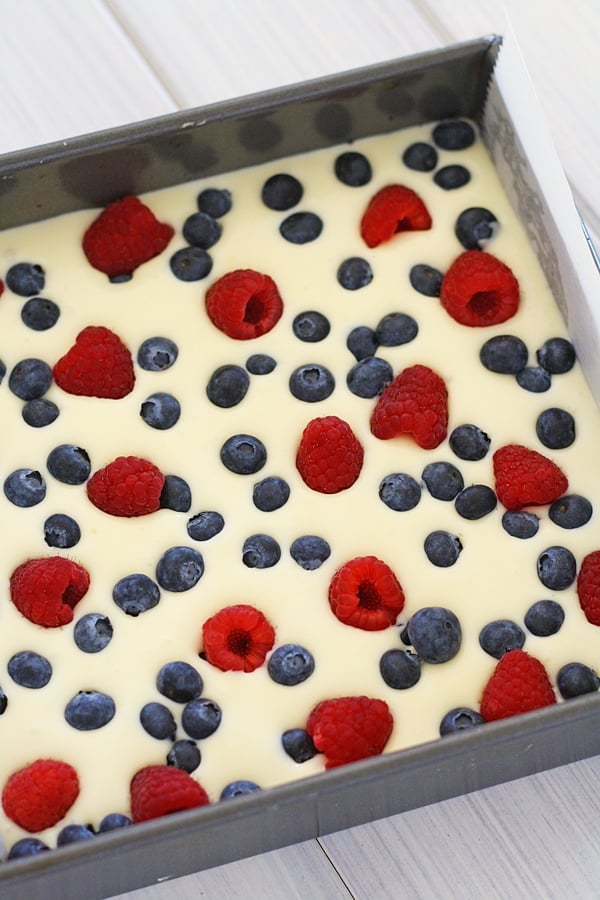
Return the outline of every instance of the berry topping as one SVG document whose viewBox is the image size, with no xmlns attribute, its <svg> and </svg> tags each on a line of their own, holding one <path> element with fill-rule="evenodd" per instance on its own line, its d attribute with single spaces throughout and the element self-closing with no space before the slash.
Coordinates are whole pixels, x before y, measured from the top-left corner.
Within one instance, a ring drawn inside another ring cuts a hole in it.
<svg viewBox="0 0 600 900">
<path fill-rule="evenodd" d="M 552 461 L 538 452 L 519 445 L 507 445 L 498 449 L 493 456 L 493 465 L 496 494 L 501 503 L 508 509 L 517 510 L 529 505 L 541 505 L 550 503 L 565 493 L 568 487 L 567 478 L 558 466 Z"/>
<path fill-rule="evenodd" d="M 514 537 L 521 539 L 527 539 L 533 537 L 539 531 L 539 520 L 538 516 L 531 512 L 519 510 L 506 510 L 502 517 L 502 526 L 507 533 Z"/>
<path fill-rule="evenodd" d="M 250 374 L 257 375 L 263 375 L 270 374 L 277 366 L 276 360 L 267 354 L 259 353 L 261 354 L 253 354 L 246 360 L 246 367 Z"/>
<path fill-rule="evenodd" d="M 315 667 L 314 656 L 305 648 L 296 644 L 284 644 L 274 650 L 269 659 L 267 669 L 269 675 L 273 681 L 281 685 L 294 686 L 303 682 L 312 675 Z"/>
<path fill-rule="evenodd" d="M 454 190 L 463 186 L 469 182 L 471 178 L 471 174 L 467 168 L 461 165 L 448 165 L 437 170 L 433 177 L 434 183 L 445 190 Z"/>
<path fill-rule="evenodd" d="M 177 703 L 186 703 L 199 697 L 203 688 L 203 681 L 200 675 L 194 667 L 184 661 L 173 661 L 163 665 L 157 676 L 156 685 L 159 692 L 164 696 Z"/>
<path fill-rule="evenodd" d="M 410 342 L 415 339 L 418 333 L 418 325 L 415 319 L 411 316 L 405 313 L 396 312 L 385 315 L 376 326 L 375 335 L 378 345 L 388 347 L 393 347 L 402 345 Z"/>
<path fill-rule="evenodd" d="M 524 618 L 524 623 L 528 630 L 534 635 L 542 637 L 549 636 L 558 632 L 562 626 L 565 618 L 565 613 L 563 607 L 557 602 L 553 600 L 541 600 L 534 603 L 528 610 Z"/>
<path fill-rule="evenodd" d="M 280 234 L 289 242 L 295 244 L 305 244 L 317 239 L 320 235 L 323 228 L 323 223 L 320 217 L 313 213 L 309 212 L 297 212 L 284 219 L 279 228 Z"/>
<path fill-rule="evenodd" d="M 3 790 L 2 797 L 2 806 L 8 818 L 25 830 L 31 832 L 38 832 L 55 825 L 64 817 L 79 795 L 79 782 L 76 770 L 66 762 L 50 759 L 39 759 L 10 776 Z"/>
<path fill-rule="evenodd" d="M 380 673 L 386 685 L 396 690 L 404 690 L 414 686 L 421 678 L 421 667 L 419 657 L 412 650 L 391 649 L 382 654 L 379 664 Z"/>
<path fill-rule="evenodd" d="M 484 720 L 480 713 L 467 707 L 459 707 L 451 710 L 445 714 L 440 724 L 439 732 L 441 737 L 466 730 L 484 724 Z"/>
<path fill-rule="evenodd" d="M 393 371 L 391 365 L 384 359 L 374 356 L 368 356 L 359 360 L 348 372 L 346 382 L 350 391 L 356 396 L 368 399 L 372 399 L 380 394 L 383 390 L 393 379 Z"/>
<path fill-rule="evenodd" d="M 191 488 L 187 482 L 179 476 L 175 475 L 166 475 L 165 477 L 160 499 L 160 508 L 164 509 L 168 509 L 179 512 L 187 512 L 191 508 L 192 500 Z"/>
<path fill-rule="evenodd" d="M 589 522 L 593 512 L 592 504 L 585 497 L 575 494 L 566 495 L 554 501 L 550 506 L 548 512 L 549 518 L 560 527 L 570 529 L 581 527 Z"/>
<path fill-rule="evenodd" d="M 290 548 L 290 555 L 299 566 L 307 571 L 311 571 L 320 567 L 331 555 L 331 549 L 328 543 L 322 537 L 311 535 L 303 535 L 293 541 Z"/>
<path fill-rule="evenodd" d="M 355 291 L 367 286 L 373 280 L 373 271 L 368 261 L 361 257 L 349 257 L 340 263 L 336 275 L 338 283 L 346 290 Z"/>
<path fill-rule="evenodd" d="M 440 607 L 424 607 L 413 614 L 406 627 L 406 639 L 422 661 L 434 664 L 444 663 L 455 657 L 459 651 L 462 640 L 462 631 L 460 623 L 457 617 L 451 610 Z"/>
<path fill-rule="evenodd" d="M 254 607 L 244 603 L 223 608 L 205 622 L 202 629 L 202 640 L 203 652 L 208 662 L 223 671 L 237 671 L 252 672 L 263 664 L 275 641 L 275 631 L 262 612 Z"/>
<path fill-rule="evenodd" d="M 560 669 L 557 675 L 557 686 L 560 694 L 563 699 L 570 699 L 577 696 L 598 691 L 600 684 L 600 679 L 595 671 L 590 667 L 582 663 L 577 662 L 573 662 L 565 665 Z"/>
<path fill-rule="evenodd" d="M 317 752 L 313 741 L 311 737 L 305 729 L 298 728 L 285 731 L 281 737 L 282 746 L 287 755 L 298 764 L 302 763 L 307 761 L 315 756 Z"/>
<path fill-rule="evenodd" d="M 320 493 L 331 494 L 348 489 L 356 482 L 362 468 L 364 453 L 363 449 L 348 423 L 334 415 L 311 420 L 304 429 L 298 448 L 296 458 L 296 466 L 302 478 L 308 487 Z"/>
<path fill-rule="evenodd" d="M 178 422 L 181 412 L 181 408 L 178 400 L 171 394 L 164 392 L 156 392 L 143 401 L 140 408 L 140 416 L 147 425 L 158 430 L 167 430 L 171 428 Z"/>
<path fill-rule="evenodd" d="M 182 234 L 187 243 L 192 246 L 207 250 L 215 244 L 220 239 L 222 232 L 222 227 L 218 221 L 208 214 L 201 212 L 197 212 L 187 217 L 183 225 Z"/>
<path fill-rule="evenodd" d="M 528 366 L 516 373 L 516 380 L 520 387 L 533 393 L 542 393 L 548 390 L 551 386 L 551 374 L 541 367 L 532 366 Z"/>
<path fill-rule="evenodd" d="M 421 365 L 414 365 L 403 370 L 383 392 L 377 402 L 372 414 L 370 422 L 371 432 L 380 439 L 388 439 L 404 434 L 412 435 L 418 446 L 424 449 L 434 449 L 446 438 L 448 420 L 447 389 L 441 377 L 428 367 Z"/>
<path fill-rule="evenodd" d="M 353 151 L 346 151 L 337 157 L 334 164 L 334 172 L 339 181 L 346 185 L 353 187 L 359 187 L 365 185 L 371 180 L 372 174 L 372 168 L 367 158 L 361 153 Z"/>
<path fill-rule="evenodd" d="M 407 167 L 415 171 L 428 172 L 433 170 L 437 166 L 438 160 L 438 153 L 434 146 L 425 142 L 415 142 L 408 146 L 402 155 L 402 160 Z"/>
<path fill-rule="evenodd" d="M 13 844 L 7 856 L 7 860 L 19 859 L 36 855 L 51 849 L 48 845 L 39 839 L 30 837 L 20 839 Z"/>
<path fill-rule="evenodd" d="M 197 196 L 197 204 L 199 211 L 207 214 L 215 218 L 220 218 L 232 209 L 232 199 L 230 191 L 226 189 L 206 188 Z"/>
<path fill-rule="evenodd" d="M 163 740 L 168 738 L 174 741 L 176 734 L 177 726 L 173 715 L 167 706 L 159 702 L 153 701 L 144 705 L 140 711 L 140 723 L 147 734 L 158 740 Z"/>
<path fill-rule="evenodd" d="M 41 265 L 27 262 L 19 262 L 10 267 L 6 275 L 6 286 L 14 293 L 20 296 L 27 297 L 35 295 L 44 289 L 45 283 L 45 272 Z"/>
<path fill-rule="evenodd" d="M 405 599 L 402 587 L 394 573 L 386 563 L 373 556 L 355 557 L 343 565 L 336 571 L 331 580 L 328 594 L 329 604 L 333 613 L 343 624 L 369 631 L 380 631 L 394 624 L 398 616 L 404 607 Z"/>
<path fill-rule="evenodd" d="M 472 424 L 466 424 L 455 427 L 449 437 L 449 443 L 450 447 L 457 457 L 464 460 L 475 461 L 483 459 L 486 455 L 489 449 L 491 441 L 487 433 L 482 430 L 479 426 Z"/>
<path fill-rule="evenodd" d="M 88 326 L 78 334 L 74 346 L 54 365 L 53 372 L 54 378 L 58 386 L 68 393 L 74 395 L 113 399 L 120 399 L 128 395 L 133 388 L 135 381 L 132 356 L 129 350 L 115 333 L 103 326 Z"/>
<path fill-rule="evenodd" d="M 58 406 L 53 401 L 43 398 L 35 398 L 24 403 L 22 410 L 22 416 L 25 422 L 31 427 L 39 428 L 47 426 L 57 419 L 60 413 Z"/>
<path fill-rule="evenodd" d="M 9 375 L 8 386 L 14 395 L 25 401 L 41 398 L 48 391 L 52 382 L 52 370 L 44 360 L 34 358 L 26 358 L 16 364 Z"/>
<path fill-rule="evenodd" d="M 227 273 L 211 285 L 206 294 L 206 311 L 212 323 L 230 338 L 241 340 L 246 340 L 258 337 L 270 331 L 278 323 L 283 311 L 283 303 L 276 284 L 270 276 L 250 269 L 239 269 Z"/>
<path fill-rule="evenodd" d="M 268 178 L 264 184 L 262 189 L 261 196 L 263 202 L 268 208 L 278 211 L 284 211 L 293 207 L 299 202 L 303 195 L 303 188 L 300 182 L 294 176 L 284 173 L 278 173 Z"/>
<path fill-rule="evenodd" d="M 181 281 L 186 282 L 191 282 L 200 280 L 208 276 L 212 269 L 213 265 L 213 259 L 203 248 L 192 246 L 182 248 L 174 253 L 171 257 L 169 262 L 170 268 L 174 276 Z"/>
<path fill-rule="evenodd" d="M 483 365 L 490 371 L 502 374 L 511 374 L 516 375 L 524 369 L 528 360 L 528 350 L 526 345 L 518 336 L 510 335 L 496 335 L 485 342 L 480 351 L 480 359 Z"/>
<path fill-rule="evenodd" d="M 89 499 L 97 508 L 108 514 L 121 517 L 135 517 L 150 514 L 160 508 L 160 498 L 164 483 L 164 477 L 158 468 L 147 460 L 134 456 L 118 457 L 103 468 L 95 472 L 87 483 L 86 488 Z"/>
<path fill-rule="evenodd" d="M 130 784 L 131 808 L 132 818 L 135 823 L 161 817 L 176 812 L 209 804 L 208 795 L 198 782 L 182 769 L 166 765 L 155 765 L 143 768 L 134 775 Z"/>
<path fill-rule="evenodd" d="M 80 824 L 72 824 L 66 826 L 59 831 L 56 843 L 57 847 L 63 846 L 94 838 L 94 831 L 88 826 Z"/>
<path fill-rule="evenodd" d="M 10 577 L 10 593 L 12 602 L 27 619 L 35 624 L 45 627 L 59 627 L 72 621 L 74 608 L 87 592 L 89 585 L 89 575 L 83 567 L 64 557 L 53 556 L 44 558 L 32 559 L 18 566 Z"/>
<path fill-rule="evenodd" d="M 576 560 L 572 552 L 568 548 L 558 545 L 547 548 L 539 554 L 536 565 L 538 577 L 544 586 L 552 590 L 565 590 L 575 581 L 577 570 Z"/>
<path fill-rule="evenodd" d="M 160 601 L 160 592 L 156 583 L 145 574 L 136 573 L 122 578 L 115 584 L 112 593 L 112 598 L 116 605 L 128 615 L 135 617 L 148 610 L 154 608 Z"/>
<path fill-rule="evenodd" d="M 357 326 L 349 332 L 346 342 L 346 346 L 358 361 L 375 355 L 378 345 L 377 339 L 374 330 L 367 326 Z"/>
<path fill-rule="evenodd" d="M 48 455 L 46 463 L 49 473 L 57 480 L 64 484 L 75 485 L 83 484 L 89 477 L 91 470 L 90 458 L 86 450 L 71 444 L 61 444 L 53 449 Z"/>
<path fill-rule="evenodd" d="M 486 208 L 474 207 L 463 210 L 457 219 L 455 226 L 455 235 L 464 248 L 468 250 L 483 250 L 487 244 L 494 236 L 499 226 L 495 215 Z"/>
<path fill-rule="evenodd" d="M 103 833 L 112 831 L 119 828 L 126 827 L 132 824 L 132 820 L 126 815 L 119 813 L 110 813 L 102 818 L 98 826 L 98 833 Z"/>
<path fill-rule="evenodd" d="M 16 684 L 26 688 L 36 690 L 46 686 L 52 677 L 52 666 L 46 658 L 32 651 L 23 651 L 13 655 L 8 662 L 7 667 L 8 674 Z"/>
<path fill-rule="evenodd" d="M 216 511 L 208 510 L 199 513 L 189 519 L 186 527 L 188 535 L 192 540 L 203 541 L 209 540 L 221 532 L 225 524 L 223 516 Z"/>
<path fill-rule="evenodd" d="M 249 780 L 240 779 L 229 783 L 222 790 L 219 797 L 220 800 L 226 800 L 240 796 L 251 794 L 261 789 L 257 783 Z"/>
<path fill-rule="evenodd" d="M 463 547 L 459 537 L 443 530 L 435 530 L 427 535 L 424 542 L 424 548 L 426 556 L 432 564 L 438 567 L 446 568 L 455 564 L 458 559 Z"/>
<path fill-rule="evenodd" d="M 475 520 L 483 517 L 493 511 L 497 505 L 497 498 L 495 493 L 489 486 L 482 484 L 473 484 L 466 487 L 456 496 L 454 504 L 457 513 L 462 517 L 469 520 Z"/>
<path fill-rule="evenodd" d="M 588 622 L 594 625 L 600 625 L 600 549 L 586 555 L 581 564 L 577 579 L 577 593 L 581 608 Z"/>
<path fill-rule="evenodd" d="M 292 323 L 292 330 L 295 336 L 302 341 L 312 343 L 319 342 L 329 335 L 330 327 L 329 319 L 321 313 L 313 310 L 309 310 L 296 315 Z"/>
<path fill-rule="evenodd" d="M 439 297 L 443 278 L 443 274 L 438 269 L 426 264 L 416 264 L 411 269 L 409 273 L 409 278 L 411 286 L 417 291 L 425 296 L 434 297 Z"/>
<path fill-rule="evenodd" d="M 464 480 L 462 475 L 458 468 L 451 463 L 443 461 L 428 464 L 423 470 L 422 475 L 423 481 L 432 497 L 438 500 L 449 501 L 453 501 L 464 487 Z"/>
<path fill-rule="evenodd" d="M 473 250 L 467 250 L 456 258 L 444 276 L 440 291 L 440 300 L 443 307 L 451 317 L 461 324 L 473 327 L 483 327 L 502 323 L 514 316 L 518 309 L 520 300 L 519 284 L 509 267 L 491 254 Z"/>
<path fill-rule="evenodd" d="M 516 648 L 521 649 L 525 641 L 525 634 L 522 628 L 514 621 L 503 619 L 490 622 L 482 628 L 479 634 L 479 644 L 484 651 L 498 660 L 507 652 Z"/>
<path fill-rule="evenodd" d="M 292 372 L 289 381 L 289 389 L 293 396 L 304 402 L 319 402 L 330 396 L 335 388 L 335 381 L 331 372 L 323 365 L 316 363 L 301 365 Z"/>
<path fill-rule="evenodd" d="M 35 506 L 44 500 L 46 495 L 46 484 L 40 472 L 26 467 L 15 471 L 8 475 L 3 484 L 3 488 L 6 498 L 17 507 L 28 508 Z"/>
<path fill-rule="evenodd" d="M 421 486 L 413 477 L 405 473 L 392 473 L 384 478 L 380 483 L 379 488 L 379 497 L 386 506 L 395 511 L 407 511 L 416 507 L 421 498 Z"/>
<path fill-rule="evenodd" d="M 244 434 L 235 434 L 225 441 L 220 450 L 220 458 L 225 467 L 233 473 L 247 475 L 256 473 L 263 468 L 267 460 L 267 451 L 262 441 L 252 435 Z"/>
<path fill-rule="evenodd" d="M 184 592 L 194 587 L 198 582 L 204 573 L 204 560 L 202 555 L 192 548 L 185 546 L 176 546 L 168 549 L 160 558 L 156 567 L 156 579 L 159 585 L 165 590 L 173 592 Z"/>
<path fill-rule="evenodd" d="M 516 648 L 508 651 L 501 657 L 484 689 L 480 705 L 480 711 L 485 721 L 492 721 L 509 717 L 554 704 L 556 699 L 549 677 L 542 663 L 521 649 Z"/>
<path fill-rule="evenodd" d="M 221 722 L 222 713 L 220 706 L 212 700 L 205 698 L 197 698 L 188 702 L 183 709 L 181 717 L 181 723 L 184 730 L 191 738 L 198 740 L 207 738 L 217 730 Z"/>
<path fill-rule="evenodd" d="M 93 690 L 81 691 L 68 702 L 65 709 L 65 719 L 75 729 L 81 731 L 95 730 L 104 726 L 110 722 L 114 716 L 116 711 L 115 704 L 112 698 L 101 692 Z"/>
<path fill-rule="evenodd" d="M 547 448 L 556 450 L 568 447 L 574 442 L 576 435 L 575 421 L 572 415 L 564 409 L 558 408 L 550 408 L 541 412 L 536 421 L 536 433 L 541 443 Z"/>
<path fill-rule="evenodd" d="M 576 358 L 575 350 L 571 342 L 565 338 L 558 337 L 547 340 L 539 349 L 536 354 L 537 360 L 540 366 L 550 374 L 562 374 L 571 370 L 575 364 Z"/>
<path fill-rule="evenodd" d="M 263 569 L 270 568 L 277 564 L 281 557 L 281 550 L 277 541 L 268 534 L 254 534 L 245 539 L 242 549 L 242 563 L 249 568 Z"/>
<path fill-rule="evenodd" d="M 466 149 L 474 143 L 475 139 L 475 132 L 473 126 L 467 121 L 460 119 L 448 119 L 437 124 L 432 131 L 432 139 L 437 146 L 443 149 L 453 151 Z"/>
<path fill-rule="evenodd" d="M 169 751 L 166 758 L 167 764 L 183 771 L 190 773 L 196 770 L 200 764 L 201 760 L 201 754 L 195 742 L 188 739 L 182 739 L 174 742 Z"/>
<path fill-rule="evenodd" d="M 405 231 L 430 230 L 432 223 L 432 219 L 423 201 L 412 189 L 393 183 L 381 189 L 372 197 L 362 217 L 360 225 L 360 233 L 368 247 L 374 248 L 394 237 L 397 233 Z"/>
<path fill-rule="evenodd" d="M 48 546 L 63 549 L 69 548 L 74 546 L 79 542 L 81 535 L 81 531 L 77 522 L 71 517 L 65 514 L 56 513 L 50 516 L 44 521 L 44 538 L 45 542 Z"/>
<path fill-rule="evenodd" d="M 328 769 L 381 754 L 391 735 L 394 723 L 392 715 L 385 701 L 364 696 L 352 696 L 324 700 L 316 705 L 311 712 L 306 723 L 306 730 L 312 739 L 317 750 L 325 754 L 325 768 Z"/>
<path fill-rule="evenodd" d="M 290 495 L 290 488 L 288 483 L 282 478 L 275 476 L 270 476 L 260 481 L 253 486 L 252 499 L 254 504 L 259 510 L 267 512 L 273 511 L 280 508 L 285 505 Z"/>
<path fill-rule="evenodd" d="M 24 324 L 28 327 L 35 331 L 44 331 L 54 326 L 60 316 L 60 310 L 57 304 L 50 300 L 40 297 L 33 297 L 24 304 L 21 311 L 21 317 Z"/>
<path fill-rule="evenodd" d="M 113 633 L 113 627 L 108 617 L 99 613 L 88 613 L 80 618 L 75 625 L 73 633 L 73 637 L 76 645 L 82 652 L 91 653 L 96 653 L 101 651 L 106 648 L 112 639 Z"/>
</svg>

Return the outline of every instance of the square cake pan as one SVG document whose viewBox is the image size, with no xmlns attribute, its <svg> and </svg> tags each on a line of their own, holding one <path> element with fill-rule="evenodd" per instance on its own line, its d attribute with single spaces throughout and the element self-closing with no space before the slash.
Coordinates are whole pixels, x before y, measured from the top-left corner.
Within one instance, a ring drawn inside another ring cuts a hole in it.
<svg viewBox="0 0 600 900">
<path fill-rule="evenodd" d="M 297 153 L 447 117 L 464 116 L 477 121 L 509 195 L 523 221 L 569 329 L 596 400 L 600 401 L 598 272 L 513 39 L 491 36 L 329 77 L 0 157 L 0 228 L 7 228 L 81 208 L 102 206 L 128 193 L 139 193 Z M 224 803 L 169 816 L 31 858 L 0 865 L 1 900 L 101 898 L 260 853 L 592 756 L 600 752 L 600 695 L 582 697 L 522 716 L 372 759 Z"/>
</svg>

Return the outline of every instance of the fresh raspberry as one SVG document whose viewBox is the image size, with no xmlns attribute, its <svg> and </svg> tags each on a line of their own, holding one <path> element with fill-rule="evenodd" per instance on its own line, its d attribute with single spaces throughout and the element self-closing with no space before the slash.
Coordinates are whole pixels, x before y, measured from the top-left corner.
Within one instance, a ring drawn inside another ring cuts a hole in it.
<svg viewBox="0 0 600 900">
<path fill-rule="evenodd" d="M 61 359 L 54 365 L 53 375 L 58 386 L 68 393 L 73 395 L 115 399 L 121 399 L 130 393 L 133 388 L 135 380 L 132 355 L 129 350 L 117 335 L 104 326 L 88 326 L 78 334 L 75 343 Z"/>
<path fill-rule="evenodd" d="M 594 625 L 600 625 L 600 550 L 591 552 L 583 558 L 577 578 L 577 591 L 580 605 L 588 622 Z"/>
<path fill-rule="evenodd" d="M 362 468 L 364 453 L 363 448 L 348 423 L 336 416 L 330 416 L 312 419 L 305 427 L 297 450 L 296 465 L 301 476 L 308 487 L 320 493 L 331 494 L 345 490 L 352 486 L 358 478 Z"/>
<path fill-rule="evenodd" d="M 165 249 L 174 234 L 174 230 L 170 225 L 158 222 L 152 211 L 135 196 L 128 196 L 107 206 L 89 227 L 84 235 L 82 244 L 85 255 L 92 266 L 112 278 L 131 275 L 138 266 L 158 255 Z"/>
<path fill-rule="evenodd" d="M 334 614 L 342 623 L 368 631 L 383 630 L 396 622 L 397 617 L 404 607 L 405 598 L 401 585 L 393 572 L 386 563 L 373 556 L 355 558 L 347 562 L 336 571 L 330 583 L 329 592 L 329 604 Z"/>
<path fill-rule="evenodd" d="M 381 189 L 372 197 L 361 219 L 360 228 L 361 235 L 368 247 L 373 248 L 393 238 L 395 234 L 405 231 L 430 230 L 432 223 L 431 217 L 421 198 L 412 189 L 393 183 Z"/>
<path fill-rule="evenodd" d="M 495 491 L 499 500 L 507 509 L 516 510 L 529 505 L 541 505 L 553 502 L 565 493 L 568 487 L 568 480 L 560 468 L 552 461 L 538 452 L 520 445 L 507 445 L 498 449 L 493 456 L 493 467 L 495 479 Z"/>
<path fill-rule="evenodd" d="M 163 475 L 157 467 L 148 460 L 134 456 L 117 458 L 103 468 L 95 472 L 88 481 L 86 487 L 89 499 L 97 508 L 111 515 L 122 517 L 135 517 L 150 514 L 160 508 L 160 500 L 165 480 Z"/>
<path fill-rule="evenodd" d="M 0 280 L 0 296 L 1 296 L 4 290 L 4 284 L 2 280 Z"/>
<path fill-rule="evenodd" d="M 31 559 L 16 568 L 10 578 L 10 594 L 12 602 L 27 619 L 35 624 L 48 628 L 59 627 L 72 621 L 74 608 L 87 592 L 90 581 L 88 572 L 81 566 L 66 558 L 57 556 L 43 558 Z"/>
<path fill-rule="evenodd" d="M 210 802 L 207 793 L 202 787 L 188 772 L 169 765 L 153 765 L 140 769 L 130 781 L 130 799 L 132 818 L 135 823 L 158 818 L 173 813 L 206 805 Z"/>
<path fill-rule="evenodd" d="M 237 671 L 252 672 L 264 663 L 267 653 L 272 649 L 275 639 L 275 631 L 262 612 L 254 607 L 246 604 L 239 604 L 223 608 L 205 622 L 202 629 L 202 642 L 204 654 L 208 662 L 223 671 Z"/>
<path fill-rule="evenodd" d="M 443 379 L 431 369 L 423 365 L 414 365 L 403 370 L 383 391 L 378 399 L 371 416 L 370 425 L 372 434 L 381 439 L 388 439 L 404 434 L 410 434 L 422 449 L 434 449 L 446 438 L 448 419 L 448 392 Z"/>
<path fill-rule="evenodd" d="M 353 696 L 330 699 L 320 702 L 310 713 L 306 727 L 318 751 L 325 754 L 325 767 L 329 769 L 382 753 L 392 732 L 394 722 L 389 707 L 385 701 L 364 696 Z"/>
<path fill-rule="evenodd" d="M 278 323 L 283 311 L 283 303 L 277 286 L 271 277 L 250 269 L 242 269 L 229 272 L 213 283 L 206 293 L 205 301 L 207 314 L 214 325 L 231 339 L 246 340 L 258 337 L 270 331 Z"/>
<path fill-rule="evenodd" d="M 79 795 L 79 780 L 76 770 L 67 763 L 52 759 L 38 759 L 29 765 L 12 774 L 8 779 L 2 793 L 2 806 L 7 817 L 17 825 L 29 832 L 38 832 L 55 825 L 64 817 Z"/>
<path fill-rule="evenodd" d="M 458 256 L 447 271 L 442 281 L 440 296 L 441 304 L 451 317 L 461 324 L 473 327 L 495 325 L 506 321 L 517 313 L 520 300 L 520 293 L 518 281 L 509 267 L 491 254 L 478 250 L 467 250 Z"/>
<path fill-rule="evenodd" d="M 521 649 L 513 649 L 505 653 L 498 662 L 492 675 L 484 689 L 480 705 L 480 712 L 486 722 L 509 717 L 554 704 L 556 697 L 548 675 L 542 663 Z"/>
</svg>

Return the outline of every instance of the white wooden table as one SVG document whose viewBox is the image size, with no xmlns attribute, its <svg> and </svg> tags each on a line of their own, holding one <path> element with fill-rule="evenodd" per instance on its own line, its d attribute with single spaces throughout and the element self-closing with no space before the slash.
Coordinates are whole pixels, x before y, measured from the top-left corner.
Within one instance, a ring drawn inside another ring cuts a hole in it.
<svg viewBox="0 0 600 900">
<path fill-rule="evenodd" d="M 60 139 L 246 93 L 380 61 L 505 29 L 505 9 L 518 39 L 579 208 L 594 235 L 600 235 L 600 66 L 598 62 L 600 0 L 509 0 L 503 5 L 485 0 L 156 0 L 0 0 L 3 39 L 0 43 L 0 152 Z M 446 898 L 598 898 L 600 894 L 600 758 L 596 758 L 305 843 L 118 896 L 122 900 L 273 898 Z"/>
</svg>

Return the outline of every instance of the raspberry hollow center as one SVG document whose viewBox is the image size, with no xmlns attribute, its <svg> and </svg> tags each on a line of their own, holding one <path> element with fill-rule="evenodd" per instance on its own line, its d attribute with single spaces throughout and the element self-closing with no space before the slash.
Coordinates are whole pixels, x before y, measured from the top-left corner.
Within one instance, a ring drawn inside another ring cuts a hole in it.
<svg viewBox="0 0 600 900">
<path fill-rule="evenodd" d="M 263 300 L 259 296 L 255 295 L 250 297 L 245 307 L 243 321 L 248 324 L 253 325 L 259 324 L 263 319 L 265 312 L 265 305 Z"/>
<path fill-rule="evenodd" d="M 499 304 L 499 299 L 497 291 L 481 291 L 473 294 L 468 304 L 469 309 L 475 314 L 480 317 L 485 317 L 494 313 Z"/>
<path fill-rule="evenodd" d="M 359 606 L 364 609 L 371 611 L 378 610 L 381 606 L 381 597 L 374 584 L 370 581 L 362 581 L 358 587 L 357 594 L 359 601 Z"/>
<path fill-rule="evenodd" d="M 239 656 L 244 657 L 250 653 L 252 646 L 252 639 L 249 633 L 241 629 L 234 629 L 228 636 L 226 642 L 227 649 L 231 652 Z"/>
</svg>

